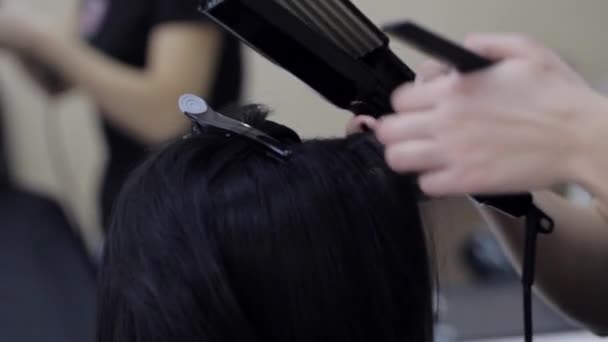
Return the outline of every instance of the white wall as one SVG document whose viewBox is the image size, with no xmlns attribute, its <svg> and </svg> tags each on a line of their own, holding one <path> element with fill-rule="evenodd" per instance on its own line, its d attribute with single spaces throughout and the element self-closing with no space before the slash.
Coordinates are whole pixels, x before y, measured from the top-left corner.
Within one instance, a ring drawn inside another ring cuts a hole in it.
<svg viewBox="0 0 608 342">
<path fill-rule="evenodd" d="M 15 171 L 21 183 L 32 189 L 64 198 L 69 207 L 74 209 L 83 227 L 88 241 L 94 241 L 100 236 L 97 232 L 96 195 L 100 166 L 103 162 L 104 155 L 96 120 L 91 106 L 82 95 L 75 95 L 53 106 L 23 76 L 15 63 L 6 56 L 0 59 L 0 78 L 9 111 L 8 123 Z M 461 39 L 468 31 L 516 31 L 529 32 L 566 56 L 591 81 L 598 82 L 608 76 L 608 40 L 605 33 L 608 29 L 608 24 L 604 24 L 604 17 L 608 11 L 608 0 L 575 0 L 443 0 L 356 0 L 355 2 L 378 23 L 404 18 L 414 19 L 455 39 Z M 275 118 L 290 125 L 306 137 L 340 135 L 349 115 L 334 108 L 286 73 L 252 53 L 248 53 L 247 60 L 250 73 L 247 85 L 247 100 L 267 104 L 276 110 Z M 31 3 L 54 19 L 59 29 L 67 31 L 76 0 L 17 0 Z M 419 56 L 401 45 L 395 44 L 395 48 L 406 61 L 414 66 L 420 60 Z M 45 134 L 49 131 L 60 133 L 61 139 L 53 139 L 50 145 Z M 68 161 L 51 164 L 51 158 L 61 154 Z M 65 175 L 60 178 L 53 172 L 55 168 Z M 44 119 L 51 115 L 51 120 Z M 68 177 L 64 174 L 69 169 Z"/>
</svg>

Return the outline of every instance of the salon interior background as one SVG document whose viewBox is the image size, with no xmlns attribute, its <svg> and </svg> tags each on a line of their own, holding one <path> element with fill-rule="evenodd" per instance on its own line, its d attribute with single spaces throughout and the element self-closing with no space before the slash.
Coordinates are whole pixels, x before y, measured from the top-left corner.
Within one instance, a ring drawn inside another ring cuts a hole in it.
<svg viewBox="0 0 608 342">
<path fill-rule="evenodd" d="M 56 103 L 50 102 L 23 74 L 15 62 L 3 55 L 0 62 L 1 87 L 7 112 L 7 128 L 12 155 L 13 170 L 20 184 L 36 191 L 49 194 L 59 199 L 76 217 L 83 229 L 86 240 L 91 244 L 99 238 L 95 200 L 100 166 L 105 156 L 92 106 L 82 94 L 75 93 Z M 608 0 L 575 1 L 571 0 L 458 0 L 354 0 L 377 24 L 397 19 L 412 18 L 456 39 L 461 39 L 467 31 L 513 31 L 528 32 L 559 51 L 595 86 L 602 86 L 602 82 L 608 81 L 608 49 L 604 48 L 606 41 L 606 28 L 605 15 L 608 11 Z M 276 111 L 275 118 L 296 128 L 305 137 L 341 135 L 349 115 L 332 107 L 299 82 L 250 51 L 247 55 L 248 70 L 245 99 L 270 105 Z M 68 34 L 75 25 L 74 15 L 78 0 L 19 0 L 31 2 L 38 9 L 50 15 L 53 27 Z M 456 201 L 449 213 L 444 213 L 442 223 L 449 225 L 475 225 Z M 421 57 L 402 45 L 394 43 L 395 49 L 415 68 Z"/>
</svg>

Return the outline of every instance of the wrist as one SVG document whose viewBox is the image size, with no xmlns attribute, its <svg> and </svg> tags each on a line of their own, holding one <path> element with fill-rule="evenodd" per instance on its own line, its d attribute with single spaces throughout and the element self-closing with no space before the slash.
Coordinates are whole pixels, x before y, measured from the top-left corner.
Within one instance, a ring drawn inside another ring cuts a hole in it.
<svg viewBox="0 0 608 342">
<path fill-rule="evenodd" d="M 579 120 L 575 125 L 575 133 L 573 139 L 573 148 L 571 152 L 571 156 L 566 162 L 568 170 L 568 180 L 581 186 L 595 197 L 601 201 L 608 204 L 608 156 L 604 147 L 608 142 L 608 136 L 605 131 L 608 126 L 608 98 L 594 92 L 592 98 L 586 102 L 587 106 L 586 110 L 579 116 Z"/>
</svg>

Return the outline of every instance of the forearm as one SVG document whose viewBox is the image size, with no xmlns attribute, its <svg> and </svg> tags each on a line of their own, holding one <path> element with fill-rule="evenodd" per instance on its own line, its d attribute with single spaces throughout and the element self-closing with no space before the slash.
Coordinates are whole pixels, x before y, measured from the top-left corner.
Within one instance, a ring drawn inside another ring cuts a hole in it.
<svg viewBox="0 0 608 342">
<path fill-rule="evenodd" d="M 602 163 L 606 156 L 604 155 L 599 157 L 595 164 L 598 166 L 591 166 L 586 170 L 590 171 L 581 172 L 582 177 L 579 183 L 582 187 L 592 194 L 597 209 L 607 222 L 608 220 L 608 161 L 606 167 L 603 167 Z"/>
<path fill-rule="evenodd" d="M 68 82 L 84 89 L 103 110 L 106 119 L 148 145 L 164 141 L 183 130 L 185 126 L 185 120 L 181 120 L 176 108 L 176 100 L 182 93 L 204 91 L 204 89 L 192 89 L 176 80 L 162 79 L 153 73 L 137 69 L 113 60 L 98 52 L 82 41 L 55 39 L 37 42 L 32 51 L 33 56 L 46 64 Z"/>
<path fill-rule="evenodd" d="M 595 209 L 578 207 L 552 193 L 544 192 L 535 194 L 535 204 L 555 220 L 556 228 L 553 234 L 540 237 L 538 242 L 537 271 L 536 281 L 537 287 L 545 297 L 570 316 L 599 333 L 608 332 L 608 297 L 608 258 L 608 224 Z M 517 268 L 522 264 L 524 230 L 522 222 L 508 217 L 488 207 L 482 207 L 481 211 L 499 237 Z"/>
<path fill-rule="evenodd" d="M 585 102 L 584 110 L 576 114 L 582 118 L 576 126 L 576 134 L 575 139 L 571 139 L 574 145 L 572 149 L 572 156 L 565 161 L 565 167 L 568 171 L 569 177 L 566 181 L 580 185 L 588 192 L 592 194 L 601 212 L 608 221 L 608 155 L 606 151 L 608 147 L 607 142 L 606 130 L 608 126 L 608 98 L 598 93 L 592 93 Z"/>
</svg>

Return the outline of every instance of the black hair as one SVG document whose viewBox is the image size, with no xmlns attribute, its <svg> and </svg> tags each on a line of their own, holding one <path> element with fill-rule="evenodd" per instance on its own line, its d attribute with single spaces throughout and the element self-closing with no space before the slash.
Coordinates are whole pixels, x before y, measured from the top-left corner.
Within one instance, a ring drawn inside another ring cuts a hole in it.
<svg viewBox="0 0 608 342">
<path fill-rule="evenodd" d="M 100 276 L 97 342 L 208 342 L 245 341 L 432 342 L 432 286 L 426 245 L 413 184 L 406 178 L 393 174 L 384 163 L 381 148 L 368 136 L 360 135 L 341 139 L 313 140 L 292 144 L 293 155 L 283 162 L 270 157 L 260 147 L 241 137 L 228 137 L 224 134 L 201 134 L 172 144 L 141 166 L 128 181 L 117 203 L 112 227 L 108 236 Z M 275 123 L 258 119 L 255 125 L 282 140 L 294 140 L 295 133 Z"/>
</svg>

